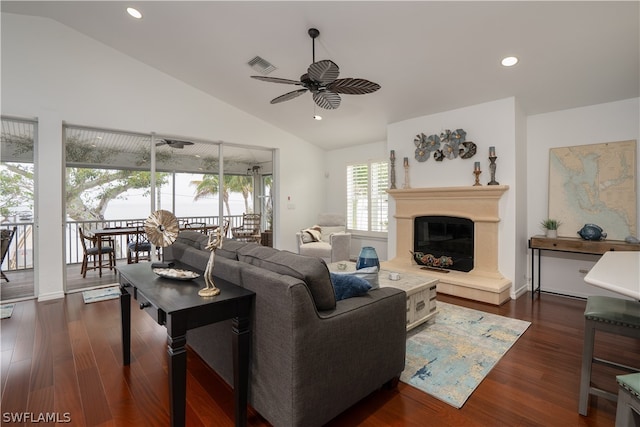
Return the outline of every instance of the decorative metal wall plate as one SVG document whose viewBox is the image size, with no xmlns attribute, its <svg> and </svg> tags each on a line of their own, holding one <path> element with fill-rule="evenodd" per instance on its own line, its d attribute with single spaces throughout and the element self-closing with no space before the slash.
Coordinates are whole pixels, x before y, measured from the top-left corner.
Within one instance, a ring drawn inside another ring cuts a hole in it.
<svg viewBox="0 0 640 427">
<path fill-rule="evenodd" d="M 475 143 L 471 141 L 466 141 L 459 145 L 459 154 L 460 158 L 465 159 L 471 158 L 475 155 L 477 151 L 477 147 Z"/>
<path fill-rule="evenodd" d="M 477 151 L 477 145 L 471 141 L 466 141 L 467 132 L 462 129 L 457 129 L 453 131 L 446 129 L 438 135 L 434 134 L 427 136 L 423 133 L 417 134 L 414 139 L 414 143 L 416 147 L 415 154 L 415 159 L 419 162 L 426 162 L 433 152 L 434 161 L 441 161 L 445 159 L 454 159 L 458 157 L 465 159 L 469 159 L 475 155 Z"/>
<path fill-rule="evenodd" d="M 419 162 L 423 162 L 429 159 L 430 154 L 431 153 L 424 148 L 416 148 L 415 153 L 415 159 Z"/>
</svg>

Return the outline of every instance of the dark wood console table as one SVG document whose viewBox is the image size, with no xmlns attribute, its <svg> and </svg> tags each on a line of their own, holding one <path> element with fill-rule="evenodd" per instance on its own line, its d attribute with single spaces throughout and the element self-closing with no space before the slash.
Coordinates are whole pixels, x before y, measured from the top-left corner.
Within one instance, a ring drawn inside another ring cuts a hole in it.
<svg viewBox="0 0 640 427">
<path fill-rule="evenodd" d="M 541 286 L 540 251 L 543 250 L 596 255 L 601 255 L 609 251 L 640 251 L 640 244 L 632 244 L 619 240 L 588 241 L 580 238 L 563 237 L 553 238 L 548 238 L 541 235 L 530 237 L 529 244 L 531 251 L 532 291 L 532 301 L 537 291 L 540 295 Z M 533 288 L 535 281 L 535 270 L 534 266 L 535 262 L 535 250 L 538 250 L 538 267 L 537 288 Z"/>
<path fill-rule="evenodd" d="M 249 373 L 250 321 L 254 293 L 226 281 L 215 278 L 215 284 L 222 292 L 217 296 L 208 298 L 200 297 L 197 292 L 205 286 L 203 277 L 188 281 L 161 278 L 152 272 L 150 262 L 116 267 L 120 274 L 123 363 L 127 366 L 130 362 L 130 342 L 131 296 L 140 302 L 140 307 L 167 329 L 170 407 L 171 426 L 185 426 L 187 356 L 185 347 L 187 330 L 232 318 L 233 338 L 235 418 L 236 426 L 246 426 L 247 418 L 247 397 Z"/>
</svg>

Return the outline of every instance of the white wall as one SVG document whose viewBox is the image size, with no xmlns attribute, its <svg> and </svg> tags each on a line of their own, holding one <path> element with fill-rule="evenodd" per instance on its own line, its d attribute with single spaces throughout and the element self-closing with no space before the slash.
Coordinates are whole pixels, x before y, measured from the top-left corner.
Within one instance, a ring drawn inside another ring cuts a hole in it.
<svg viewBox="0 0 640 427">
<path fill-rule="evenodd" d="M 639 139 L 640 107 L 640 97 L 626 100 L 544 114 L 529 116 L 527 122 L 527 154 L 528 164 L 527 177 L 528 235 L 543 234 L 538 223 L 548 216 L 548 192 L 549 152 L 551 148 Z M 579 270 L 588 271 L 597 260 L 597 256 L 563 254 L 555 252 L 543 252 L 542 263 L 542 289 L 550 291 L 584 297 L 590 295 L 613 295 L 585 283 L 584 276 Z M 640 173 L 640 156 L 637 156 L 636 174 Z M 640 216 L 640 203 L 637 210 Z M 636 222 L 640 225 L 640 217 Z"/>
<path fill-rule="evenodd" d="M 346 166 L 358 162 L 376 162 L 388 160 L 388 152 L 386 148 L 386 141 L 385 141 L 332 150 L 325 153 L 325 180 L 326 196 L 325 205 L 328 212 L 337 212 L 342 213 L 346 212 Z M 359 232 L 352 234 L 352 238 L 350 254 L 351 258 L 356 259 L 362 246 L 371 246 L 375 248 L 380 260 L 387 260 L 387 236 L 380 237 L 378 233 L 369 233 Z"/>
<path fill-rule="evenodd" d="M 403 157 L 408 157 L 410 166 L 409 181 L 412 188 L 471 186 L 475 181 L 473 170 L 475 161 L 480 161 L 481 168 L 480 182 L 485 186 L 490 179 L 488 155 L 490 146 L 495 146 L 497 158 L 496 180 L 503 185 L 509 185 L 509 189 L 502 197 L 499 205 L 501 221 L 499 225 L 499 269 L 502 274 L 513 282 L 512 296 L 525 285 L 524 274 L 516 274 L 516 247 L 526 245 L 526 241 L 518 241 L 516 231 L 517 206 L 516 145 L 525 143 L 517 140 L 516 127 L 516 105 L 514 97 L 500 100 L 408 120 L 391 124 L 387 128 L 387 149 L 395 151 L 397 159 L 397 187 L 401 188 L 404 181 Z M 477 144 L 477 154 L 469 159 L 446 159 L 438 163 L 432 158 L 424 162 L 417 162 L 414 157 L 415 146 L 413 140 L 417 134 L 422 133 L 426 135 L 439 134 L 446 129 L 464 129 L 467 133 L 466 139 Z M 390 197 L 390 224 L 388 236 L 388 258 L 396 257 L 396 231 L 394 218 L 395 210 L 395 202 Z"/>
<path fill-rule="evenodd" d="M 529 168 L 527 161 L 527 138 L 526 117 L 524 113 L 516 102 L 516 112 L 515 116 L 516 124 L 516 173 L 515 188 L 517 189 L 515 198 L 516 202 L 515 231 L 516 240 L 515 255 L 515 275 L 512 298 L 517 297 L 526 292 L 528 288 L 528 241 L 527 226 L 528 222 L 527 195 L 527 172 Z"/>
<path fill-rule="evenodd" d="M 38 144 L 53 144 L 55 147 L 40 147 L 40 152 L 62 152 L 61 122 L 138 132 L 154 132 L 206 140 L 279 148 L 276 175 L 276 198 L 279 202 L 275 214 L 275 247 L 296 251 L 295 232 L 309 224 L 324 207 L 324 198 L 309 195 L 324 194 L 324 161 L 302 161 L 298 159 L 323 159 L 324 152 L 317 147 L 239 110 L 54 21 L 41 18 L 2 13 L 2 115 L 34 117 L 47 124 L 40 132 Z M 62 255 L 51 261 L 49 250 L 42 249 L 45 240 L 48 247 L 63 247 L 63 234 L 59 227 L 64 214 L 59 209 L 63 188 L 58 178 L 62 173 L 61 159 L 59 155 L 47 159 L 49 163 L 38 168 L 36 203 L 38 207 L 36 218 L 37 237 L 36 293 L 43 299 L 60 295 L 63 288 Z M 295 205 L 295 209 L 287 209 L 287 195 Z M 42 275 L 44 265 L 47 269 L 47 281 Z M 60 268 L 49 270 L 52 264 L 59 264 Z"/>
</svg>

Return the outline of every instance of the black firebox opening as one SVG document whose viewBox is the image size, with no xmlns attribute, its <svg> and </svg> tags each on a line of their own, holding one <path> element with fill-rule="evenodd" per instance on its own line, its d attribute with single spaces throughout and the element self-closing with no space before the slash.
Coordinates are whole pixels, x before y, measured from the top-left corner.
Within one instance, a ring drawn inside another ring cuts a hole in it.
<svg viewBox="0 0 640 427">
<path fill-rule="evenodd" d="M 473 269 L 474 244 L 474 221 L 464 218 L 443 216 L 424 216 L 414 218 L 414 253 L 432 254 L 434 258 L 449 257 L 453 264 L 438 266 L 447 269 L 468 272 Z"/>
</svg>

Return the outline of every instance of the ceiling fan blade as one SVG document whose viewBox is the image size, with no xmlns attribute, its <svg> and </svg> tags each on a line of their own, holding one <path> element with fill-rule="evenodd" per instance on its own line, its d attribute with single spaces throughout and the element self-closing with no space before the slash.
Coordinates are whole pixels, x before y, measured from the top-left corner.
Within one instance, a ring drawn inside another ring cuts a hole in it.
<svg viewBox="0 0 640 427">
<path fill-rule="evenodd" d="M 186 146 L 190 145 L 194 145 L 194 143 L 190 141 L 177 140 L 169 139 L 162 139 L 160 142 L 156 143 L 156 146 L 166 145 L 172 148 L 175 148 L 182 149 Z"/>
<path fill-rule="evenodd" d="M 359 94 L 366 94 L 374 92 L 382 87 L 378 84 L 364 79 L 356 78 L 345 78 L 343 79 L 338 79 L 327 85 L 327 89 L 328 89 L 337 93 L 350 94 L 356 95 Z"/>
<path fill-rule="evenodd" d="M 299 81 L 288 79 L 274 77 L 260 76 L 251 76 L 251 79 L 252 78 L 263 81 L 271 82 L 275 83 L 288 84 L 302 85 L 303 84 Z"/>
<path fill-rule="evenodd" d="M 313 81 L 322 83 L 327 84 L 332 82 L 338 78 L 339 72 L 339 68 L 337 64 L 330 60 L 320 60 L 322 61 L 315 62 L 310 65 L 308 69 L 308 75 Z"/>
<path fill-rule="evenodd" d="M 337 109 L 340 105 L 341 100 L 340 96 L 336 93 L 327 90 L 324 90 L 313 93 L 313 99 L 316 104 L 322 108 L 327 109 Z"/>
<path fill-rule="evenodd" d="M 306 92 L 307 92 L 307 89 L 300 89 L 298 90 L 286 93 L 273 99 L 273 100 L 269 103 L 274 104 L 290 100 L 295 98 L 301 95 Z"/>
</svg>

